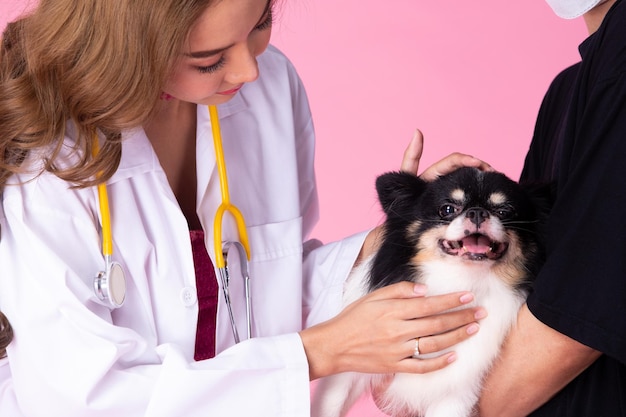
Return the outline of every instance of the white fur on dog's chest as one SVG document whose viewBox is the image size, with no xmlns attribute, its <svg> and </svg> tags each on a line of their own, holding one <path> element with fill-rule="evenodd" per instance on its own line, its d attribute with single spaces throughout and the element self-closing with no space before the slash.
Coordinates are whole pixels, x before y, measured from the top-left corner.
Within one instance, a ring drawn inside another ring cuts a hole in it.
<svg viewBox="0 0 626 417">
<path fill-rule="evenodd" d="M 450 262 L 446 260 L 431 262 L 421 267 L 421 275 L 418 282 L 426 285 L 428 289 L 427 295 L 431 296 L 460 291 L 471 291 L 475 297 L 474 305 L 479 305 L 486 308 L 489 313 L 489 317 L 498 316 L 500 320 L 509 321 L 511 316 L 505 314 L 512 310 L 516 313 L 527 294 L 520 290 L 514 290 L 506 285 L 501 278 L 497 276 L 487 264 L 483 265 L 481 261 Z M 471 262 L 476 262 L 476 265 L 466 265 Z M 508 318 L 500 318 L 504 314 Z"/>
<path fill-rule="evenodd" d="M 421 410 L 424 415 L 445 417 L 466 415 L 471 409 L 478 396 L 483 376 L 498 353 L 501 344 L 507 332 L 514 323 L 519 309 L 525 299 L 525 293 L 521 291 L 512 291 L 496 276 L 485 268 L 450 267 L 450 263 L 435 263 L 429 265 L 420 279 L 428 288 L 428 295 L 436 295 L 459 291 L 471 291 L 475 296 L 474 304 L 484 307 L 489 315 L 480 322 L 480 329 L 477 334 L 449 349 L 456 352 L 458 360 L 442 370 L 425 374 L 398 374 L 386 394 L 395 400 L 408 403 L 414 410 Z"/>
<path fill-rule="evenodd" d="M 471 265 L 448 261 L 430 261 L 427 267 L 423 267 L 419 281 L 427 286 L 429 296 L 461 291 L 471 291 L 475 297 L 474 305 L 483 306 L 489 315 L 480 322 L 480 329 L 478 333 L 449 349 L 457 352 L 457 360 L 442 370 L 425 374 L 397 374 L 386 393 L 390 404 L 406 404 L 413 410 L 419 410 L 420 414 L 429 417 L 460 417 L 469 415 L 479 393 L 483 376 L 498 353 L 501 343 L 514 321 L 526 295 L 523 291 L 514 291 L 488 269 L 488 263 Z M 313 408 L 313 417 L 330 417 L 343 415 L 341 403 L 353 394 L 346 393 L 361 390 L 378 380 L 377 376 L 363 374 L 349 373 L 332 377 L 322 381 L 318 387 L 318 398 L 323 397 Z M 346 305 L 367 293 L 367 272 L 370 266 L 371 258 L 354 270 L 346 283 L 344 298 Z"/>
</svg>

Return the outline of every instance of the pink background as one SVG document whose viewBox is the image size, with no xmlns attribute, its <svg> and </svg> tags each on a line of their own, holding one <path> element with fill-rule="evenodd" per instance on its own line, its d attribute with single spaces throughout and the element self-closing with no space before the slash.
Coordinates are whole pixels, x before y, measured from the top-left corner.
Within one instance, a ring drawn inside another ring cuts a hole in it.
<svg viewBox="0 0 626 417">
<path fill-rule="evenodd" d="M 522 1 L 484 0 L 479 2 L 395 0 L 391 2 L 355 0 L 281 0 L 272 42 L 288 54 L 297 67 L 309 93 L 318 139 L 316 163 L 321 201 L 321 220 L 315 235 L 325 241 L 334 240 L 378 224 L 381 220 L 373 186 L 375 177 L 382 172 L 398 168 L 405 148 L 416 128 L 420 128 L 427 138 L 422 168 L 455 151 L 470 153 L 487 161 L 498 169 L 517 179 L 531 137 L 535 118 L 543 93 L 556 73 L 579 59 L 577 45 L 587 36 L 582 20 L 566 21 L 556 18 L 543 0 Z M 24 0 L 0 0 L 0 25 L 17 15 L 28 3 Z M 367 401 L 363 401 L 351 416 L 380 416 Z"/>
<path fill-rule="evenodd" d="M 422 168 L 452 152 L 461 151 L 481 158 L 517 180 L 531 137 L 535 118 L 544 92 L 557 72 L 579 59 L 577 45 L 587 36 L 583 20 L 567 21 L 557 18 L 543 0 L 426 1 L 396 0 L 390 2 L 354 0 L 283 0 L 272 41 L 294 61 L 307 88 L 317 131 L 317 170 L 321 200 L 321 220 L 316 234 L 324 240 L 334 240 L 381 222 L 373 184 L 376 176 L 385 171 L 399 168 L 403 152 L 416 127 L 424 132 L 426 142 Z"/>
</svg>

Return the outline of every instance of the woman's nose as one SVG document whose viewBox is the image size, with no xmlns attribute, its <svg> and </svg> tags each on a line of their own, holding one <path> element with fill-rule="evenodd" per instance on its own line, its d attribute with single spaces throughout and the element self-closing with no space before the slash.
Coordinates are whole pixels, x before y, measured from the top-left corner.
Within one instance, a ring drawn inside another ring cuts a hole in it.
<svg viewBox="0 0 626 417">
<path fill-rule="evenodd" d="M 259 75 L 258 65 L 255 54 L 250 50 L 247 44 L 241 44 L 233 51 L 231 64 L 227 75 L 226 80 L 233 85 L 255 81 Z"/>
</svg>

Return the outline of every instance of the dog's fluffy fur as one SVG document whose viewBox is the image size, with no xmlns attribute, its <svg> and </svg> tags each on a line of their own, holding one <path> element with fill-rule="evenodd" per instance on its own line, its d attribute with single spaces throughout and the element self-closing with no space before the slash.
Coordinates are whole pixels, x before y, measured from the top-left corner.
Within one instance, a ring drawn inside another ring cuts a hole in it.
<svg viewBox="0 0 626 417">
<path fill-rule="evenodd" d="M 536 235 L 541 213 L 532 194 L 502 174 L 491 172 L 482 172 L 472 168 L 462 168 L 427 184 L 414 175 L 403 173 L 388 173 L 379 177 L 376 184 L 379 198 L 386 218 L 382 243 L 374 256 L 355 269 L 346 283 L 344 302 L 348 304 L 372 290 L 404 280 L 427 284 L 428 295 L 471 290 L 475 296 L 475 304 L 486 308 L 489 316 L 481 321 L 480 332 L 450 349 L 457 352 L 457 360 L 443 369 L 425 374 L 396 374 L 384 397 L 385 412 L 392 416 L 402 411 L 425 417 L 458 417 L 470 415 L 477 399 L 483 378 L 497 354 L 503 339 L 514 322 L 518 311 L 527 294 L 530 282 L 541 260 L 542 250 Z M 352 373 L 345 373 L 322 379 L 317 387 L 312 410 L 313 417 L 342 417 L 362 393 L 381 382 L 381 376 Z"/>
</svg>

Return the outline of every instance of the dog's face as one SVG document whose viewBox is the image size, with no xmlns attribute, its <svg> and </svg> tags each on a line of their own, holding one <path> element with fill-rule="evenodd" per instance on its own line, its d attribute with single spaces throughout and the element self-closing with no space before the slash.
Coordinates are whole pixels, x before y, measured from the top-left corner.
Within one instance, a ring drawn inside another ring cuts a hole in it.
<svg viewBox="0 0 626 417">
<path fill-rule="evenodd" d="M 383 269 L 395 268 L 395 273 L 406 279 L 406 275 L 415 271 L 410 266 L 434 260 L 446 259 L 452 262 L 463 262 L 469 267 L 500 267 L 502 275 L 509 276 L 513 286 L 527 274 L 528 264 L 535 261 L 537 250 L 537 230 L 539 215 L 536 204 L 524 188 L 502 174 L 491 172 L 484 172 L 471 168 L 461 168 L 428 184 L 413 175 L 404 173 L 387 173 L 377 179 L 377 188 L 380 201 L 387 218 L 385 225 L 385 236 L 374 266 L 376 274 L 385 274 L 384 285 L 403 279 L 390 277 Z M 392 263 L 410 265 L 400 271 Z M 376 282 L 371 283 L 377 286 L 383 286 Z M 374 275 L 373 280 L 380 280 Z"/>
<path fill-rule="evenodd" d="M 462 169 L 428 184 L 415 206 L 414 218 L 410 229 L 418 239 L 418 245 L 421 251 L 459 258 L 463 261 L 480 262 L 497 262 L 507 255 L 509 250 L 519 249 L 522 243 L 518 241 L 525 229 L 533 228 L 536 221 L 534 208 L 528 197 L 517 184 L 501 174 L 485 173 L 471 169 Z"/>
</svg>

